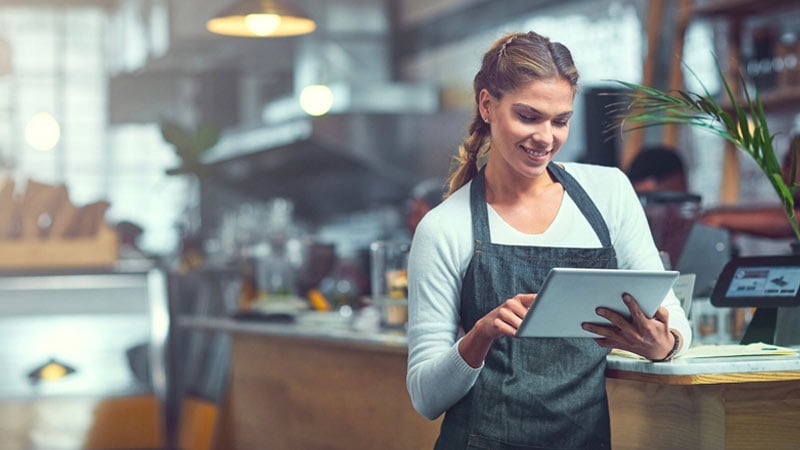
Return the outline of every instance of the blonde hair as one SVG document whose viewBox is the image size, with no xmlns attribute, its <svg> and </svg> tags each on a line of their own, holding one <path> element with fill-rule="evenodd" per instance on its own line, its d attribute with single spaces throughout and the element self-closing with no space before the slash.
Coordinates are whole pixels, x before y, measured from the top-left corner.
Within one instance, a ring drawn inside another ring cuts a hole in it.
<svg viewBox="0 0 800 450">
<path fill-rule="evenodd" d="M 506 93 L 514 90 L 531 81 L 559 78 L 566 80 L 577 90 L 578 73 L 569 51 L 564 45 L 531 31 L 527 33 L 514 33 L 508 34 L 497 40 L 483 56 L 481 68 L 475 76 L 473 83 L 475 99 L 475 112 L 468 129 L 468 135 L 459 147 L 448 182 L 449 189 L 445 196 L 448 196 L 469 182 L 483 165 L 490 148 L 490 125 L 484 121 L 479 109 L 479 95 L 484 88 L 494 97 L 499 99 Z"/>
</svg>

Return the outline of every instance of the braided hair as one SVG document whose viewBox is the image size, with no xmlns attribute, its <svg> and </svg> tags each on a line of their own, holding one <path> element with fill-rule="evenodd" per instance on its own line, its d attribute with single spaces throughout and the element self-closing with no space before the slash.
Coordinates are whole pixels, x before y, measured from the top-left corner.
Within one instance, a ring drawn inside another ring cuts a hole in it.
<svg viewBox="0 0 800 450">
<path fill-rule="evenodd" d="M 476 105 L 474 115 L 468 129 L 468 135 L 460 146 L 454 160 L 454 167 L 448 181 L 449 188 L 446 197 L 466 184 L 473 178 L 484 163 L 490 147 L 490 124 L 483 119 L 479 109 L 479 94 L 484 88 L 494 97 L 499 99 L 506 93 L 514 90 L 532 81 L 560 78 L 565 80 L 577 89 L 578 73 L 569 51 L 564 45 L 531 31 L 527 33 L 511 33 L 499 38 L 483 56 L 481 68 L 475 76 L 473 84 Z"/>
</svg>

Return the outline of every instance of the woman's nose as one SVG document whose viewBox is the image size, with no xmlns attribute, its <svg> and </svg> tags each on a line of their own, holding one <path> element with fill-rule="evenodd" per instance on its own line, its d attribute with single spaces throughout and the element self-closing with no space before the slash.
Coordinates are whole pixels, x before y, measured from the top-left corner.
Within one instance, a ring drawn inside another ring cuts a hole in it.
<svg viewBox="0 0 800 450">
<path fill-rule="evenodd" d="M 537 146 L 542 147 L 549 147 L 553 140 L 553 135 L 552 130 L 549 124 L 542 124 L 535 129 L 531 135 L 533 141 Z"/>
</svg>

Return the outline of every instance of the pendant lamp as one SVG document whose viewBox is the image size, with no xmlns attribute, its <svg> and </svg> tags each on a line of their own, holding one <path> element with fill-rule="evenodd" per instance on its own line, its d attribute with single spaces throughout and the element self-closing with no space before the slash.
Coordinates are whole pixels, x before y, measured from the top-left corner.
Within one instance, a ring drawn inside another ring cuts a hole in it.
<svg viewBox="0 0 800 450">
<path fill-rule="evenodd" d="M 316 23 L 306 14 L 295 6 L 280 0 L 240 0 L 235 3 L 207 22 L 207 29 L 214 33 L 223 35 L 245 37 L 274 37 L 291 36 L 311 33 L 316 27 Z"/>
</svg>

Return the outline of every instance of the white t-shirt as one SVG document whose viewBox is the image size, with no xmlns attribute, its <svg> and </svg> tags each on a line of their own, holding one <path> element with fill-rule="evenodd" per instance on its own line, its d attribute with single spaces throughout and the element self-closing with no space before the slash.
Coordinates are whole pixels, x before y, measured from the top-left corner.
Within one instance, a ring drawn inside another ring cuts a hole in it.
<svg viewBox="0 0 800 450">
<path fill-rule="evenodd" d="M 460 317 L 459 305 L 462 281 L 474 250 L 470 206 L 470 182 L 426 214 L 415 231 L 409 258 L 409 310 L 408 333 L 409 350 L 407 386 L 412 402 L 419 413 L 430 419 L 436 418 L 463 397 L 474 384 L 482 367 L 472 368 L 460 356 L 457 345 Z M 562 163 L 566 171 L 573 176 L 588 194 L 605 219 L 620 269 L 663 270 L 663 265 L 655 245 L 642 207 L 627 177 L 619 169 L 578 163 Z M 541 234 L 531 235 L 520 232 L 509 225 L 487 204 L 491 242 L 510 245 L 595 248 L 601 246 L 598 236 L 569 195 L 564 195 L 560 208 L 552 224 Z M 671 292 L 662 304 L 669 310 L 669 326 L 679 331 L 684 338 L 683 349 L 691 344 L 691 328 L 677 298 Z"/>
</svg>

